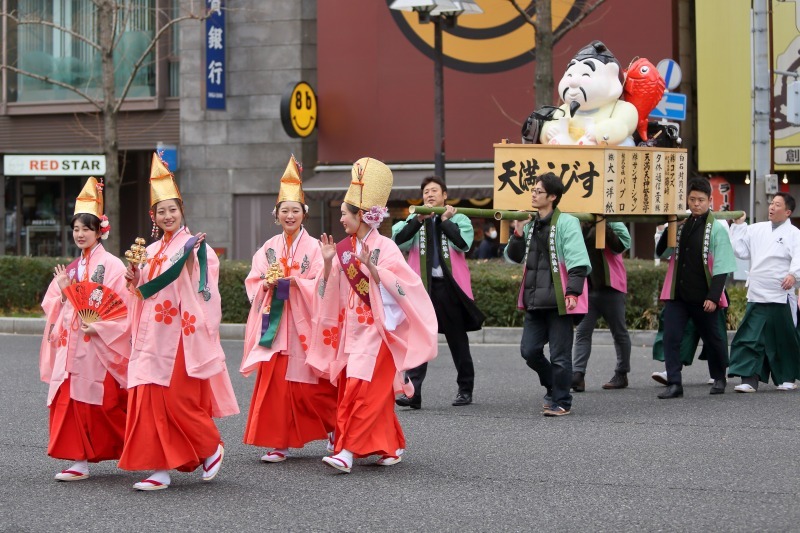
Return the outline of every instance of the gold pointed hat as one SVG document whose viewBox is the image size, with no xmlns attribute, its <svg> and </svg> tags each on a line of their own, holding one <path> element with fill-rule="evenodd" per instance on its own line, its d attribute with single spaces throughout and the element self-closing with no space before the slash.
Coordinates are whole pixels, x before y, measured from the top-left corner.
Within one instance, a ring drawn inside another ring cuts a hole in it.
<svg viewBox="0 0 800 533">
<path fill-rule="evenodd" d="M 358 160 L 353 166 L 351 173 L 352 179 L 344 200 L 345 202 L 365 210 L 369 210 L 373 207 L 385 207 L 392 189 L 393 179 L 392 173 L 388 166 L 377 159 L 367 157 Z"/>
<path fill-rule="evenodd" d="M 164 200 L 173 199 L 181 200 L 181 195 L 174 178 L 174 174 L 170 172 L 166 164 L 160 157 L 158 153 L 154 153 L 151 166 L 150 183 L 151 207 Z"/>
<path fill-rule="evenodd" d="M 102 191 L 103 185 L 97 181 L 96 177 L 90 177 L 87 181 L 80 193 L 76 199 L 74 214 L 86 213 L 94 215 L 101 219 L 104 212 L 104 203 Z"/>
<path fill-rule="evenodd" d="M 284 173 L 280 181 L 280 186 L 276 204 L 286 201 L 293 201 L 305 205 L 304 196 L 304 192 L 302 188 L 302 181 L 301 177 L 302 167 L 292 155 Z"/>
</svg>

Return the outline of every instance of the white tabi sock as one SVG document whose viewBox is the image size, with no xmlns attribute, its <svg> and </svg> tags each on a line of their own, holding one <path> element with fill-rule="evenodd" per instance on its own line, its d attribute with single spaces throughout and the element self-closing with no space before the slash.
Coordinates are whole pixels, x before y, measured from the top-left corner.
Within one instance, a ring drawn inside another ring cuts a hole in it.
<svg viewBox="0 0 800 533">
<path fill-rule="evenodd" d="M 171 482 L 171 478 L 167 470 L 156 470 L 146 478 L 151 480 L 156 481 L 165 485 L 169 485 Z"/>
<path fill-rule="evenodd" d="M 334 456 L 344 460 L 348 463 L 347 464 L 352 466 L 353 462 L 353 453 L 345 449 L 343 449 L 343 450 Z"/>
<path fill-rule="evenodd" d="M 89 474 L 88 460 L 83 460 L 82 461 L 78 461 L 68 468 L 70 470 L 80 472 L 83 474 Z"/>
</svg>

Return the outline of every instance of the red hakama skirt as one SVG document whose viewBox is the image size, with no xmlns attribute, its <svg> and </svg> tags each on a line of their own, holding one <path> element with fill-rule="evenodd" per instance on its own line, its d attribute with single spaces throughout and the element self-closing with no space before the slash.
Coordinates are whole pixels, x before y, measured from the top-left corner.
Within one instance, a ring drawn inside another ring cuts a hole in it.
<svg viewBox="0 0 800 533">
<path fill-rule="evenodd" d="M 50 457 L 77 461 L 86 460 L 93 463 L 105 460 L 114 460 L 119 458 L 122 452 L 126 417 L 127 391 L 118 384 L 108 372 L 103 383 L 104 389 L 102 405 L 89 404 L 70 398 L 70 376 L 61 384 L 50 406 L 49 437 L 47 453 Z"/>
<path fill-rule="evenodd" d="M 300 448 L 309 442 L 327 438 L 328 433 L 334 431 L 336 412 L 337 390 L 328 380 L 322 380 L 317 384 L 287 381 L 285 377 L 289 359 L 289 355 L 277 353 L 267 362 L 259 363 L 256 380 L 243 439 L 244 444 L 279 449 Z"/>
<path fill-rule="evenodd" d="M 209 381 L 191 377 L 187 375 L 182 341 L 178 348 L 169 387 L 152 384 L 137 385 L 129 392 L 128 413 L 124 448 L 118 466 L 124 470 L 176 470 L 184 472 L 191 472 L 201 465 L 204 459 L 213 455 L 221 441 L 219 432 L 212 418 L 212 391 Z"/>
<path fill-rule="evenodd" d="M 397 371 L 388 346 L 382 343 L 376 362 L 371 382 L 355 378 L 340 377 L 335 438 L 335 453 L 345 449 L 353 453 L 354 457 L 366 457 L 372 455 L 396 455 L 398 449 L 405 449 L 405 438 L 394 408 L 394 391 L 393 382 Z"/>
</svg>

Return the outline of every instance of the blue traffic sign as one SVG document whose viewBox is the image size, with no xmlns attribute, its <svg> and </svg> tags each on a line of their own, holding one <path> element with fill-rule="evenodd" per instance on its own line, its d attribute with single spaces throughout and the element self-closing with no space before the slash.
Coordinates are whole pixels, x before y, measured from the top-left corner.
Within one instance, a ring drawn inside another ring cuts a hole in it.
<svg viewBox="0 0 800 533">
<path fill-rule="evenodd" d="M 675 90 L 680 85 L 682 78 L 682 72 L 680 67 L 677 62 L 671 59 L 663 59 L 657 64 L 657 69 L 662 78 L 664 79 L 667 89 L 671 91 Z"/>
<path fill-rule="evenodd" d="M 659 119 L 677 120 L 682 121 L 686 119 L 687 98 L 686 94 L 666 92 L 660 101 L 650 114 L 650 118 Z"/>
</svg>

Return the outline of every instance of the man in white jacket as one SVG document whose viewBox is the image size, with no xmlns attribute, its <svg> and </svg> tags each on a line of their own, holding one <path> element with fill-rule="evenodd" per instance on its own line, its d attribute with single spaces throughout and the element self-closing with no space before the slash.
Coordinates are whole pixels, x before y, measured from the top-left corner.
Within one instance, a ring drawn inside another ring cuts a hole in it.
<svg viewBox="0 0 800 533">
<path fill-rule="evenodd" d="M 792 225 L 790 216 L 796 207 L 794 197 L 782 192 L 775 195 L 769 206 L 769 220 L 749 226 L 744 223 L 745 216 L 737 219 L 730 229 L 731 239 L 736 257 L 751 261 L 748 276 L 747 310 L 731 345 L 729 376 L 740 376 L 743 383 L 735 387 L 736 392 L 749 393 L 756 392 L 759 381 L 767 383 L 770 377 L 780 390 L 793 390 L 798 388 L 794 381 L 800 377 L 800 343 L 797 330 L 797 301 L 796 290 L 800 276 L 800 230 Z"/>
</svg>

